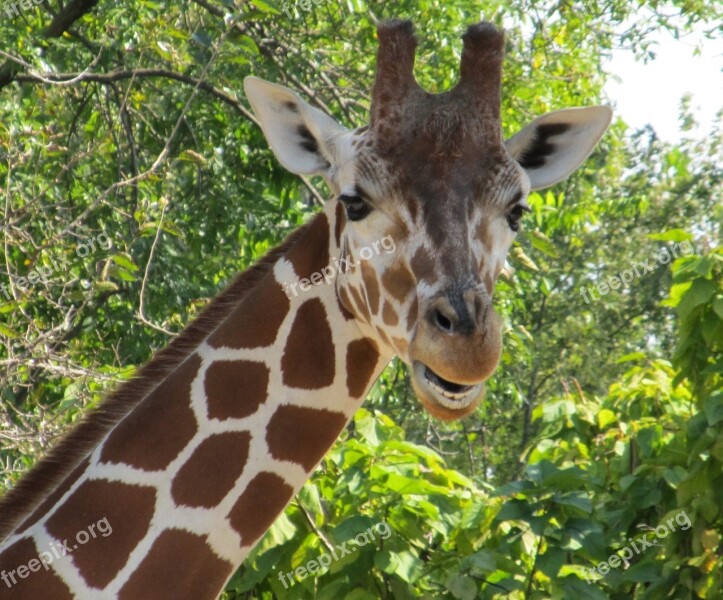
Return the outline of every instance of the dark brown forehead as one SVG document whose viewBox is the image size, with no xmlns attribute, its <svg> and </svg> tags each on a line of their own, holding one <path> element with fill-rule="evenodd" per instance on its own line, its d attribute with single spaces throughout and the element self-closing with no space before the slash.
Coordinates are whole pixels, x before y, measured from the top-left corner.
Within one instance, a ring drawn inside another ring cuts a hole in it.
<svg viewBox="0 0 723 600">
<path fill-rule="evenodd" d="M 442 94 L 434 95 L 426 93 L 420 94 L 418 98 L 410 98 L 401 117 L 399 125 L 399 144 L 389 157 L 397 160 L 413 152 L 415 158 L 432 158 L 443 163 L 453 164 L 462 158 L 476 162 L 489 158 L 500 159 L 507 158 L 502 139 L 499 121 L 486 121 L 475 118 L 464 98 L 450 92 Z"/>
<path fill-rule="evenodd" d="M 501 133 L 497 127 L 491 128 L 484 135 L 479 129 L 479 122 L 471 123 L 465 116 L 466 106 L 456 98 L 426 95 L 407 106 L 406 116 L 400 119 L 397 142 L 385 152 L 381 151 L 372 131 L 366 132 L 371 138 L 366 150 L 385 163 L 385 171 L 392 175 L 391 187 L 403 191 L 406 198 L 445 204 L 449 201 L 478 198 L 483 200 L 501 184 L 509 184 L 506 180 L 512 178 L 518 183 L 516 164 L 508 155 L 502 142 Z"/>
</svg>

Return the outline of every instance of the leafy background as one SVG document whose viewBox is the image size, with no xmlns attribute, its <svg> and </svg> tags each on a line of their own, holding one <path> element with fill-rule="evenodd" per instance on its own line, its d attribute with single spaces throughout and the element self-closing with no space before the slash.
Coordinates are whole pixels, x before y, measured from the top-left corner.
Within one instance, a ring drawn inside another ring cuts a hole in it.
<svg viewBox="0 0 723 600">
<path fill-rule="evenodd" d="M 723 277 L 720 121 L 705 138 L 664 143 L 651 128 L 633 132 L 618 118 L 595 153 L 571 179 L 529 199 L 534 209 L 510 255 L 511 273 L 498 282 L 495 301 L 506 323 L 504 356 L 479 412 L 458 424 L 431 421 L 414 399 L 403 364 L 390 364 L 349 428 L 229 585 L 223 598 L 456 598 L 720 598 L 723 594 L 721 533 L 723 497 Z M 365 123 L 373 74 L 376 19 L 412 17 L 421 36 L 415 73 L 432 92 L 447 89 L 456 81 L 460 48 L 458 33 L 481 16 L 507 29 L 507 57 L 503 85 L 504 132 L 511 134 L 545 110 L 607 101 L 602 92 L 610 50 L 623 47 L 645 61 L 654 54 L 650 33 L 664 28 L 677 37 L 698 26 L 719 37 L 720 6 L 701 0 L 509 1 L 307 1 L 291 2 L 211 0 L 111 2 L 54 0 L 0 12 L 0 279 L 9 298 L 0 290 L 0 485 L 8 489 L 75 420 L 179 332 L 236 272 L 246 267 L 315 212 L 327 193 L 321 181 L 296 179 L 276 164 L 242 94 L 242 80 L 249 73 L 288 85 L 349 127 Z M 393 533 L 286 587 L 277 578 L 385 519 Z M 589 585 L 590 569 L 683 510 L 693 523 Z M 695 251 L 587 304 L 580 291 L 682 242 Z M 22 281 L 38 268 L 52 269 L 51 281 Z M 690 129 L 696 116 L 684 100 L 680 120 Z M 86 246 L 104 232 L 113 246 Z"/>
</svg>

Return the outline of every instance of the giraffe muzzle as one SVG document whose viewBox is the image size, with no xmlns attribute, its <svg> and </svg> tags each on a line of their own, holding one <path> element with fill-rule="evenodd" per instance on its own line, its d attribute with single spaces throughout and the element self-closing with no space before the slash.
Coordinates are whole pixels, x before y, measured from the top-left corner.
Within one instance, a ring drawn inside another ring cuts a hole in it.
<svg viewBox="0 0 723 600">
<path fill-rule="evenodd" d="M 458 419 L 472 412 L 484 395 L 484 381 L 489 378 L 498 365 L 501 353 L 501 319 L 492 306 L 491 300 L 483 289 L 476 287 L 453 293 L 449 292 L 430 299 L 423 310 L 425 317 L 419 320 L 417 330 L 410 346 L 409 357 L 412 368 L 412 383 L 418 397 L 426 409 L 433 415 L 444 420 Z"/>
<path fill-rule="evenodd" d="M 429 367 L 420 361 L 415 361 L 412 366 L 413 373 L 412 382 L 413 387 L 418 397 L 427 410 L 434 416 L 443 420 L 453 420 L 461 418 L 470 413 L 478 404 L 484 393 L 484 386 L 483 381 L 472 385 L 454 382 L 439 375 Z"/>
</svg>

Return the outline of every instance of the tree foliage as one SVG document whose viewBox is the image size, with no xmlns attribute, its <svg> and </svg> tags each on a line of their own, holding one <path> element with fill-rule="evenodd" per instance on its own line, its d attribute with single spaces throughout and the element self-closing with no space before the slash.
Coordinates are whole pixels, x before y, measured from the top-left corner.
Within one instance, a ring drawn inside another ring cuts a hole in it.
<svg viewBox="0 0 723 600">
<path fill-rule="evenodd" d="M 620 118 L 576 176 L 529 199 L 533 210 L 509 257 L 510 269 L 498 282 L 495 303 L 507 323 L 502 364 L 489 383 L 484 407 L 464 422 L 442 425 L 426 416 L 412 396 L 404 365 L 393 361 L 344 435 L 228 586 L 225 597 L 232 598 L 645 598 L 715 598 L 723 595 L 721 528 L 723 497 L 723 278 L 720 128 L 703 140 L 664 144 L 652 130 L 631 131 Z M 404 16 L 413 19 L 421 36 L 415 75 L 432 92 L 456 83 L 462 28 L 482 15 L 507 29 L 507 54 L 503 84 L 503 121 L 507 136 L 544 111 L 602 101 L 611 49 L 624 46 L 643 60 L 652 57 L 651 30 L 664 27 L 674 35 L 721 21 L 716 4 L 700 1 L 591 2 L 428 0 L 394 2 L 234 0 L 114 3 L 75 0 L 67 4 L 19 2 L 0 21 L 0 187 L 4 201 L 0 217 L 0 450 L 4 487 L 10 487 L 59 435 L 186 325 L 223 285 L 315 212 L 328 193 L 321 181 L 296 179 L 277 165 L 242 96 L 242 79 L 250 73 L 291 87 L 349 127 L 366 123 L 374 64 L 376 19 Z M 290 573 L 384 520 L 393 532 L 333 561 L 328 569 L 282 583 L 278 572 Z M 691 522 L 604 575 L 590 571 L 682 512 Z M 647 261 L 656 267 L 603 294 L 598 285 Z M 683 104 L 681 121 L 689 124 L 696 116 Z M 693 251 L 663 260 L 681 246 Z"/>
</svg>

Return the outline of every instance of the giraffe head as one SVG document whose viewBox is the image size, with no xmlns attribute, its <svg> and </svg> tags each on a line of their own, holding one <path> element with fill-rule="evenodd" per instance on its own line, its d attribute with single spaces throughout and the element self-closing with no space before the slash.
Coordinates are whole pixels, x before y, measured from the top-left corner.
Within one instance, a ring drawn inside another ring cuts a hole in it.
<svg viewBox="0 0 723 600">
<path fill-rule="evenodd" d="M 336 209 L 335 235 L 340 257 L 358 265 L 338 274 L 335 283 L 340 303 L 355 317 L 362 329 L 410 365 L 414 389 L 427 410 L 441 419 L 456 419 L 473 411 L 483 394 L 483 383 L 498 365 L 501 352 L 501 320 L 492 305 L 493 286 L 520 225 L 529 192 L 561 181 L 583 162 L 611 122 L 611 109 L 602 106 L 561 110 L 541 116 L 508 140 L 502 140 L 500 116 L 500 88 L 504 41 L 502 33 L 489 23 L 474 24 L 465 32 L 459 83 L 450 91 L 431 95 L 418 85 L 412 73 L 416 43 L 410 21 L 391 21 L 378 26 L 379 47 L 369 126 L 348 130 L 285 87 L 247 77 L 244 90 L 280 163 L 296 174 L 323 175 L 334 194 Z"/>
</svg>

